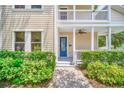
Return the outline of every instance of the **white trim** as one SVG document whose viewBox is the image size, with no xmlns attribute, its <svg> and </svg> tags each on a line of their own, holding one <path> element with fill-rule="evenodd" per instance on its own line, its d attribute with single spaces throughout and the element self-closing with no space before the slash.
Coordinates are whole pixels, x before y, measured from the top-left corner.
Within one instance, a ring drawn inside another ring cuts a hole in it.
<svg viewBox="0 0 124 93">
<path fill-rule="evenodd" d="M 93 24 L 98 23 L 109 23 L 109 20 L 84 20 L 76 19 L 75 21 L 72 19 L 64 20 L 58 19 L 57 22 L 61 24 L 62 23 L 68 24 L 69 22 L 69 24 L 74 23 L 72 24 L 77 23 L 81 23 L 79 24 L 86 23 L 84 24 L 89 23 L 95 23 Z"/>
<path fill-rule="evenodd" d="M 54 5 L 54 50 L 56 58 L 56 62 L 58 62 L 58 50 L 59 52 L 58 47 L 58 29 L 56 19 L 57 21 L 58 15 L 58 10 L 57 12 L 58 8 L 57 10 L 58 6 L 56 5 Z"/>
<path fill-rule="evenodd" d="M 68 35 L 59 35 L 59 42 L 58 40 L 59 44 L 59 47 L 58 45 L 59 49 L 58 53 L 60 58 L 65 58 L 69 57 L 69 44 L 68 39 Z M 67 37 L 67 57 L 60 57 L 60 37 Z"/>
<path fill-rule="evenodd" d="M 25 49 L 23 49 L 27 52 L 31 52 L 31 42 L 32 44 L 31 39 L 31 32 L 27 32 L 29 31 L 25 32 Z"/>
<path fill-rule="evenodd" d="M 107 26 L 116 27 L 124 27 L 124 22 L 117 24 L 58 24 L 58 27 L 84 27 L 82 26 L 89 27 L 93 26 L 96 27 L 106 27 L 104 26 L 109 27 Z"/>
<path fill-rule="evenodd" d="M 74 7 L 73 9 L 61 10 L 61 9 L 57 11 L 62 12 L 75 12 L 73 11 L 80 12 L 92 12 L 94 10 L 79 10 L 75 9 L 74 11 Z M 94 11 L 99 12 L 107 11 L 109 10 L 96 10 Z M 65 6 L 64 8 L 66 8 Z M 73 6 L 74 6 L 74 5 L 73 4 Z"/>
<path fill-rule="evenodd" d="M 15 32 L 12 32 L 12 51 L 15 51 Z"/>
</svg>

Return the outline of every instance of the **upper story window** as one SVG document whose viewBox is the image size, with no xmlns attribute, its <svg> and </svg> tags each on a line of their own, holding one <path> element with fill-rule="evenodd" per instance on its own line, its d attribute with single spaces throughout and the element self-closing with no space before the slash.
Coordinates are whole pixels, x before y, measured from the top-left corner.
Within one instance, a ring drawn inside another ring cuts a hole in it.
<svg viewBox="0 0 124 93">
<path fill-rule="evenodd" d="M 25 5 L 15 5 L 14 9 L 15 8 L 16 9 L 25 9 Z"/>
<path fill-rule="evenodd" d="M 17 9 L 21 10 L 20 9 L 24 11 L 29 11 L 42 10 L 43 8 L 43 6 L 41 5 L 15 5 L 14 4 L 13 9 L 17 10 L 15 9 L 19 10 Z"/>
<path fill-rule="evenodd" d="M 31 5 L 31 9 L 42 9 L 42 5 Z"/>
</svg>

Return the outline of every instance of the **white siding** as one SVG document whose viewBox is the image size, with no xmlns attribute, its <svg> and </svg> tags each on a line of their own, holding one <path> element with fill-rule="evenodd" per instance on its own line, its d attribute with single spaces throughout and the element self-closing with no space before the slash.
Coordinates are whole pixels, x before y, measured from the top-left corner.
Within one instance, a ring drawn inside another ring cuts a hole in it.
<svg viewBox="0 0 124 93">
<path fill-rule="evenodd" d="M 4 16 L 2 17 L 3 23 L 3 27 L 2 31 L 4 32 L 3 35 L 3 46 L 2 44 L 3 49 L 10 49 L 11 51 L 12 47 L 12 32 L 17 29 L 35 29 L 36 32 L 38 28 L 39 29 L 43 29 L 45 37 L 44 35 L 44 50 L 49 50 L 53 51 L 53 41 L 54 37 L 53 39 L 54 31 L 53 33 L 54 27 L 54 6 L 50 5 L 46 5 L 43 10 L 39 11 L 32 10 L 18 11 L 16 10 L 15 12 L 12 8 L 12 6 L 5 6 L 5 9 L 3 14 Z"/>
<path fill-rule="evenodd" d="M 112 9 L 111 12 L 111 21 L 114 22 L 124 22 L 124 15 Z"/>
</svg>

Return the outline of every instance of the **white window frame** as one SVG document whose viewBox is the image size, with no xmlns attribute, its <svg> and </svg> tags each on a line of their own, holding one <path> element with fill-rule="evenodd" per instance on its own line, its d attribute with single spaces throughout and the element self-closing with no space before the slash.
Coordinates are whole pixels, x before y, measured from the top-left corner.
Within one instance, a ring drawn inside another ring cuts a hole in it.
<svg viewBox="0 0 124 93">
<path fill-rule="evenodd" d="M 24 51 L 29 52 L 31 52 L 32 51 L 31 46 L 31 32 L 41 32 L 41 51 L 45 50 L 44 49 L 44 30 L 42 29 L 14 29 L 12 33 L 12 50 L 15 51 L 15 32 L 25 32 L 25 40 L 24 44 L 25 43 Z M 27 37 L 28 35 L 28 38 L 26 38 Z"/>
</svg>

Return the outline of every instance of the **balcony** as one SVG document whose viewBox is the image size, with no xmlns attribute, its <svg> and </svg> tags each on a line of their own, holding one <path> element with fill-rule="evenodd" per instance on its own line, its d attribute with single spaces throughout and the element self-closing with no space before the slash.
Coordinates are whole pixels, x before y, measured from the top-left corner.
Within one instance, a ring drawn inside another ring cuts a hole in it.
<svg viewBox="0 0 124 93">
<path fill-rule="evenodd" d="M 58 9 L 58 21 L 61 22 L 77 22 L 75 21 L 80 22 L 108 22 L 109 20 L 109 15 L 108 6 L 94 10 L 93 11 L 93 7 L 91 6 L 88 7 L 87 5 L 87 7 L 83 5 L 82 6 L 80 5 L 75 6 L 67 5 L 66 7 L 64 6 L 59 6 Z"/>
</svg>

